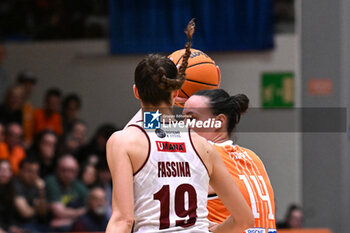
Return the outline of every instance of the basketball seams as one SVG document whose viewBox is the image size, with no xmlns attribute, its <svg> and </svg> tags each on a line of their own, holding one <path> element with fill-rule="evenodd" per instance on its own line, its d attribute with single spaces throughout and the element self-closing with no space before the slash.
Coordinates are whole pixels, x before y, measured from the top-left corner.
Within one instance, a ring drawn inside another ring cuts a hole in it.
<svg viewBox="0 0 350 233">
<path fill-rule="evenodd" d="M 178 65 L 180 61 L 183 57 L 184 53 L 183 56 L 182 54 L 178 60 L 175 65 L 177 66 Z M 187 68 L 188 68 L 188 67 L 187 66 Z"/>
<path fill-rule="evenodd" d="M 218 85 L 216 84 L 211 84 L 207 83 L 194 80 L 190 79 L 186 79 L 186 81 L 187 81 L 200 84 L 211 86 L 218 87 Z"/>
<path fill-rule="evenodd" d="M 201 62 L 193 64 L 188 66 L 187 69 L 188 69 L 195 66 L 203 64 L 212 64 L 216 66 L 217 65 L 213 62 L 206 61 L 208 62 Z"/>
<path fill-rule="evenodd" d="M 197 53 L 190 57 L 188 62 L 188 66 L 186 70 L 186 75 L 185 80 L 180 90 L 179 97 L 188 98 L 194 93 L 199 90 L 208 89 L 214 89 L 219 87 L 220 83 L 220 74 L 217 67 L 216 63 L 207 55 L 199 50 L 191 48 L 191 53 Z M 177 67 L 181 64 L 184 54 L 185 49 L 181 49 L 172 53 L 169 57 Z"/>
<path fill-rule="evenodd" d="M 183 94 L 185 94 L 185 95 L 188 99 L 190 96 L 182 89 L 180 89 Z"/>
</svg>

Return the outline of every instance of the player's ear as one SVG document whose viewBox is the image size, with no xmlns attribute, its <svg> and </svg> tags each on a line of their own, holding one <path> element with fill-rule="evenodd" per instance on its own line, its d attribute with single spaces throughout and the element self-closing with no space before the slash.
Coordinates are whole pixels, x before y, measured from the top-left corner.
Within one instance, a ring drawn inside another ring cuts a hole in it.
<svg viewBox="0 0 350 233">
<path fill-rule="evenodd" d="M 139 101 L 140 99 L 139 95 L 138 90 L 135 84 L 133 86 L 133 91 L 135 96 Z"/>
<path fill-rule="evenodd" d="M 216 116 L 215 119 L 216 121 L 220 121 L 221 123 L 221 128 L 224 127 L 226 127 L 227 118 L 226 115 L 222 114 L 220 114 Z"/>
</svg>

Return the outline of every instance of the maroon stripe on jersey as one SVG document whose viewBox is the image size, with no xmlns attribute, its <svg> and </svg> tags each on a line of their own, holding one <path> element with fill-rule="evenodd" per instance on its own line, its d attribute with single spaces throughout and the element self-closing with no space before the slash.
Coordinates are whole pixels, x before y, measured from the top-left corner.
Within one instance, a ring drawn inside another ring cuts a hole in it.
<svg viewBox="0 0 350 233">
<path fill-rule="evenodd" d="M 189 137 L 192 147 L 194 150 L 196 154 L 206 169 L 207 172 L 209 177 L 210 177 L 209 172 L 207 166 L 206 166 L 198 152 L 194 146 L 191 135 L 191 128 L 189 128 L 188 131 Z"/>
<path fill-rule="evenodd" d="M 139 169 L 133 174 L 134 176 L 137 175 L 138 172 L 142 170 L 143 166 L 144 167 L 148 160 L 150 156 L 151 145 L 150 140 L 146 132 L 143 128 L 138 125 L 134 124 L 131 124 L 127 127 L 133 126 L 139 128 L 145 135 L 148 141 L 148 152 L 147 157 L 145 161 Z"/>
</svg>

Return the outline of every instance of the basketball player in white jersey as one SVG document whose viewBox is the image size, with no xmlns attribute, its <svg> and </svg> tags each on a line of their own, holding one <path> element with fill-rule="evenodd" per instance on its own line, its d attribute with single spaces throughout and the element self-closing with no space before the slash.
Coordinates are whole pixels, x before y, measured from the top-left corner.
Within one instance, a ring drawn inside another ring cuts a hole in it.
<svg viewBox="0 0 350 233">
<path fill-rule="evenodd" d="M 203 138 L 188 129 L 184 131 L 173 127 L 171 131 L 161 130 L 144 130 L 141 123 L 136 123 L 112 135 L 107 144 L 107 158 L 113 181 L 113 212 L 107 227 L 107 233 L 123 232 L 130 233 L 134 221 L 134 232 L 209 232 L 209 222 L 207 218 L 207 202 L 208 184 L 212 186 L 231 214 L 227 220 L 213 228 L 213 232 L 227 232 L 240 233 L 254 224 L 253 216 L 238 188 L 214 148 Z M 158 55 L 150 55 L 141 61 L 136 68 L 134 94 L 141 101 L 142 110 L 155 112 L 159 109 L 162 114 L 170 115 L 178 92 L 184 80 L 188 57 L 190 56 L 190 41 L 193 31 L 187 30 L 189 41 L 186 45 L 186 53 L 179 71 L 169 58 Z"/>
</svg>

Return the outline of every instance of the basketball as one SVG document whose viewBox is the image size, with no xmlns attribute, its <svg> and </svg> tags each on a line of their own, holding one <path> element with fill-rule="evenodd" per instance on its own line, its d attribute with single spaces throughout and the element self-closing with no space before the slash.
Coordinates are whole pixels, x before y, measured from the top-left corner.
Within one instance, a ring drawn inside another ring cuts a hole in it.
<svg viewBox="0 0 350 233">
<path fill-rule="evenodd" d="M 191 49 L 191 53 L 190 57 L 188 61 L 188 66 L 186 70 L 186 78 L 184 83 L 180 90 L 179 97 L 188 98 L 197 91 L 205 89 L 214 89 L 219 87 L 221 78 L 220 71 L 219 67 L 215 63 L 208 55 L 201 51 L 195 49 Z M 185 49 L 175 51 L 168 57 L 174 62 L 178 69 L 182 63 L 182 58 L 185 52 Z M 183 107 L 183 104 L 177 104 L 178 106 Z"/>
</svg>

